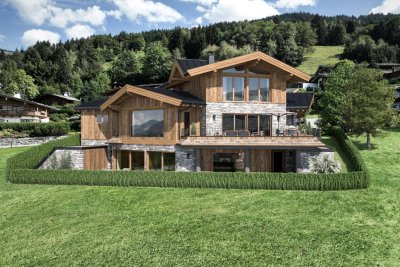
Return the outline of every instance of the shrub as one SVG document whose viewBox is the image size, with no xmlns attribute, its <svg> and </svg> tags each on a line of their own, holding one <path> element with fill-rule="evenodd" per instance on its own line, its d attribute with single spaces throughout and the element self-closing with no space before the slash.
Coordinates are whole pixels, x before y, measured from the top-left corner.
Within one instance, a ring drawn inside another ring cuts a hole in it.
<svg viewBox="0 0 400 267">
<path fill-rule="evenodd" d="M 321 154 L 321 155 L 314 157 L 309 158 L 310 170 L 313 173 L 336 173 L 340 172 L 340 163 L 331 158 L 329 155 L 325 154 Z"/>
<path fill-rule="evenodd" d="M 337 127 L 331 127 L 325 132 L 329 135 L 334 137 L 337 141 L 339 145 L 342 149 L 348 158 L 351 163 L 351 170 L 354 171 L 365 171 L 367 170 L 364 162 L 361 156 L 357 147 L 353 144 L 351 140 L 350 141 L 341 128 L 336 126 Z"/>
<path fill-rule="evenodd" d="M 8 129 L 12 130 L 16 132 L 22 132 L 27 133 L 30 137 L 45 136 L 60 136 L 68 134 L 70 131 L 70 123 L 65 122 L 51 123 L 16 123 L 4 122 L 0 124 L 0 131 Z"/>
</svg>

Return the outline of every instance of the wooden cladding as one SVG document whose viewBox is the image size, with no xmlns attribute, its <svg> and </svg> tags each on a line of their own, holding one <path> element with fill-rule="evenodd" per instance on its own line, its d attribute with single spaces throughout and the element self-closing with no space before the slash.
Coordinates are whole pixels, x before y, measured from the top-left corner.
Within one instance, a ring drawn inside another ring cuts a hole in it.
<svg viewBox="0 0 400 267">
<path fill-rule="evenodd" d="M 107 148 L 84 148 L 83 150 L 84 164 L 84 169 L 87 170 L 104 170 L 108 169 L 108 167 Z"/>
<path fill-rule="evenodd" d="M 110 110 L 107 110 L 103 112 L 97 111 L 82 111 L 81 118 L 81 138 L 84 140 L 105 140 L 111 138 L 113 133 L 112 126 L 116 126 L 112 122 L 116 114 Z M 108 119 L 106 123 L 104 122 L 98 123 L 97 118 L 98 115 L 107 115 Z M 115 128 L 114 133 L 116 129 Z"/>
</svg>

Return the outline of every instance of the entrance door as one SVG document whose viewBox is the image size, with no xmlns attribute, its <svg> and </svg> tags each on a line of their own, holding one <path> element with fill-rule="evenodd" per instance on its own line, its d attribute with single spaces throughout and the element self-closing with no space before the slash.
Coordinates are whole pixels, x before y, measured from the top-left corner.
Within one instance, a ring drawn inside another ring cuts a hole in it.
<svg viewBox="0 0 400 267">
<path fill-rule="evenodd" d="M 272 165 L 273 169 L 273 172 L 284 172 L 284 156 L 283 151 L 273 151 L 273 155 L 272 159 L 273 163 Z"/>
<path fill-rule="evenodd" d="M 186 137 L 190 135 L 190 112 L 184 112 L 184 126 L 183 128 L 184 132 L 183 136 Z"/>
</svg>

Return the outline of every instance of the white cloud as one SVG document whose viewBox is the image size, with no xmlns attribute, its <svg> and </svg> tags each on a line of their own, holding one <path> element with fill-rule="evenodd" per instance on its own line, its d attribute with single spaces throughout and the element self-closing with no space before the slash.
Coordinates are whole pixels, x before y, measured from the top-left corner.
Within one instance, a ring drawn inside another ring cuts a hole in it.
<svg viewBox="0 0 400 267">
<path fill-rule="evenodd" d="M 1 34 L 0 35 L 0 42 L 3 42 L 7 40 L 7 37 L 5 35 Z"/>
<path fill-rule="evenodd" d="M 230 21 L 249 20 L 265 18 L 266 17 L 279 14 L 279 13 L 272 5 L 268 3 L 263 0 L 243 0 L 234 2 L 230 0 L 220 0 L 214 5 L 212 5 L 210 9 L 205 13 L 204 18 L 212 23 L 224 21 Z"/>
<path fill-rule="evenodd" d="M 72 23 L 82 22 L 91 24 L 97 26 L 103 25 L 106 17 L 106 13 L 99 8 L 101 7 L 96 6 L 88 7 L 86 10 L 82 9 L 73 10 L 68 8 L 64 9 L 52 6 L 50 6 L 49 9 L 51 13 L 51 16 L 49 20 L 50 25 L 55 26 L 61 28 L 66 28 L 68 24 L 74 24 Z"/>
<path fill-rule="evenodd" d="M 371 10 L 371 13 L 378 13 L 389 14 L 387 13 L 399 14 L 400 12 L 400 1 L 398 0 L 384 0 L 382 4 L 381 5 L 376 7 Z"/>
<path fill-rule="evenodd" d="M 49 41 L 49 42 L 54 44 L 59 42 L 61 38 L 59 34 L 54 32 L 45 30 L 37 29 L 30 29 L 32 30 L 25 31 L 21 39 L 24 45 L 28 46 L 33 45 L 38 41 Z"/>
<path fill-rule="evenodd" d="M 160 2 L 156 2 L 148 0 L 112 0 L 117 7 L 119 11 L 131 21 L 139 22 L 141 18 L 145 19 L 147 22 L 154 23 L 174 23 L 184 18 L 179 12 L 172 8 Z"/>
<path fill-rule="evenodd" d="M 42 25 L 49 17 L 49 12 L 48 7 L 50 4 L 50 0 L 6 0 L 6 2 L 16 9 L 20 17 L 24 20 L 35 25 Z"/>
<path fill-rule="evenodd" d="M 65 32 L 68 38 L 76 38 L 74 39 L 81 38 L 85 38 L 95 34 L 96 31 L 92 28 L 90 26 L 79 24 L 78 24 L 66 29 Z"/>
<path fill-rule="evenodd" d="M 84 9 L 80 9 L 62 8 L 58 6 L 54 0 L 5 0 L 15 9 L 16 9 L 20 17 L 24 20 L 35 25 L 42 25 L 47 22 L 49 25 L 61 28 L 67 28 L 70 24 L 81 23 L 87 23 L 96 26 L 104 25 L 107 15 L 116 17 L 119 13 L 115 11 L 103 11 L 100 7 L 95 5 Z"/>
<path fill-rule="evenodd" d="M 317 0 L 278 0 L 275 5 L 277 8 L 296 9 L 300 6 L 314 6 L 317 4 Z"/>
</svg>

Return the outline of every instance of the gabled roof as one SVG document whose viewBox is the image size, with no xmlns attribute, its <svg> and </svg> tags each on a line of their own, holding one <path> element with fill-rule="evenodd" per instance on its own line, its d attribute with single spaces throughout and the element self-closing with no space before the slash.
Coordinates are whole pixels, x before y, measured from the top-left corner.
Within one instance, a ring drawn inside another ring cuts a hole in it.
<svg viewBox="0 0 400 267">
<path fill-rule="evenodd" d="M 238 65 L 251 61 L 258 60 L 265 62 L 287 73 L 291 76 L 292 81 L 304 82 L 308 82 L 311 78 L 309 75 L 274 58 L 261 52 L 255 52 L 250 54 L 237 57 L 206 65 L 193 68 L 187 70 L 187 75 L 191 77 L 203 74 L 209 72 Z"/>
<path fill-rule="evenodd" d="M 24 99 L 8 95 L 0 93 L 0 97 L 10 99 L 16 101 L 33 105 L 35 105 L 47 108 L 47 109 L 58 110 L 58 108 L 53 107 L 40 103 Z"/>
<path fill-rule="evenodd" d="M 175 106 L 179 106 L 183 104 L 202 105 L 207 104 L 202 100 L 186 92 L 175 91 L 170 89 L 160 88 L 162 87 L 151 88 L 141 87 L 129 85 L 126 85 L 99 106 L 102 111 L 111 105 L 121 97 L 126 94 L 134 94 L 150 98 L 164 102 Z"/>
<path fill-rule="evenodd" d="M 101 98 L 103 99 L 99 99 L 90 101 L 83 103 L 82 103 L 78 106 L 74 108 L 77 110 L 99 110 L 101 105 L 109 99 L 107 98 Z"/>
<path fill-rule="evenodd" d="M 287 92 L 286 96 L 287 100 L 287 109 L 290 110 L 306 109 L 306 110 L 310 109 L 313 101 L 314 94 L 312 93 L 293 93 Z"/>
<path fill-rule="evenodd" d="M 49 96 L 51 96 L 62 99 L 69 100 L 67 101 L 79 102 L 80 100 L 76 98 L 71 96 L 67 96 L 58 94 L 46 94 L 42 95 L 36 98 L 36 99 L 40 100 L 38 99 L 43 99 Z"/>
<path fill-rule="evenodd" d="M 208 60 L 189 59 L 177 59 L 177 62 L 184 75 L 186 75 L 188 74 L 188 70 L 196 68 L 203 66 L 208 65 Z"/>
</svg>

